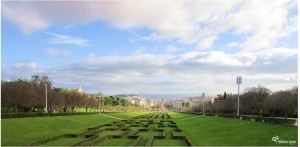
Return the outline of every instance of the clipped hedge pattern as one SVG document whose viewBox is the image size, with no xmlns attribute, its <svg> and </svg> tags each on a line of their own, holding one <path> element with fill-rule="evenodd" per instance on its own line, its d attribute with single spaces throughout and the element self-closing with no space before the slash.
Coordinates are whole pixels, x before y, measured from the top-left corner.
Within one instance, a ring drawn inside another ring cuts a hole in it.
<svg viewBox="0 0 300 147">
<path fill-rule="evenodd" d="M 85 138 L 84 140 L 76 143 L 71 146 L 96 146 L 100 145 L 109 139 L 132 139 L 132 143 L 131 146 L 152 146 L 156 138 L 162 140 L 166 139 L 169 141 L 173 139 L 176 140 L 182 140 L 188 146 L 192 146 L 192 142 L 184 135 L 176 135 L 175 132 L 180 132 L 182 131 L 173 120 L 170 119 L 168 113 L 162 112 L 161 113 L 157 113 L 144 115 L 136 117 L 132 119 L 124 120 L 117 121 L 110 124 L 104 124 L 89 128 L 84 132 L 77 134 L 66 134 L 50 138 L 37 142 L 32 143 L 28 145 L 41 145 L 55 141 L 65 138 Z M 143 133 L 147 132 L 150 131 L 160 132 L 159 135 L 155 134 L 152 136 L 144 138 L 142 131 Z M 166 136 L 166 130 L 171 132 L 171 138 Z M 153 125 L 156 125 L 155 129 Z M 108 135 L 112 133 L 113 135 Z M 120 132 L 122 133 L 118 133 L 116 132 Z"/>
</svg>

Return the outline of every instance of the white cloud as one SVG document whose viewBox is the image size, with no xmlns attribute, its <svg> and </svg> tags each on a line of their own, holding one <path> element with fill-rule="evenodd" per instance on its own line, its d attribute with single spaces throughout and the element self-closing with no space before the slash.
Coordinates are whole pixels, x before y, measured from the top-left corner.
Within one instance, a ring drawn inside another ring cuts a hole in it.
<svg viewBox="0 0 300 147">
<path fill-rule="evenodd" d="M 49 49 L 44 49 L 43 54 L 48 57 L 67 57 L 71 56 L 71 53 L 67 51 L 64 51 L 52 48 L 47 48 Z"/>
<path fill-rule="evenodd" d="M 51 36 L 53 36 L 53 37 L 50 41 L 50 43 L 57 44 L 67 44 L 82 45 L 86 44 L 89 41 L 81 38 L 77 38 L 69 36 L 58 34 L 48 32 L 44 32 L 47 34 Z"/>
<path fill-rule="evenodd" d="M 135 33 L 131 41 L 138 43 L 139 39 L 148 40 L 162 40 L 173 41 L 198 47 L 198 51 L 191 51 L 178 55 L 158 55 L 146 53 L 144 48 L 138 48 L 132 55 L 124 56 L 117 55 L 111 56 L 101 56 L 91 55 L 79 61 L 73 61 L 48 69 L 40 67 L 34 62 L 17 63 L 11 67 L 1 70 L 5 79 L 21 74 L 27 77 L 34 74 L 43 72 L 49 74 L 58 86 L 73 87 L 69 85 L 83 83 L 92 91 L 103 89 L 105 93 L 140 91 L 155 92 L 159 93 L 170 92 L 181 92 L 186 93 L 197 92 L 201 89 L 215 94 L 224 92 L 224 86 L 233 91 L 236 89 L 234 81 L 236 75 L 243 74 L 244 80 L 243 87 L 254 86 L 260 84 L 268 86 L 273 89 L 288 88 L 297 84 L 297 59 L 298 49 L 281 48 L 274 46 L 278 40 L 297 31 L 297 13 L 291 13 L 291 9 L 297 9 L 297 1 L 292 0 L 258 1 L 239 1 L 235 0 L 225 1 L 202 1 L 148 1 L 144 2 L 128 1 L 51 1 L 44 2 L 28 1 L 2 1 L 3 17 L 20 27 L 23 32 L 27 34 L 40 30 L 47 31 L 46 29 L 54 25 L 70 26 L 83 25 L 97 21 L 104 21 L 109 25 Z M 231 53 L 224 51 L 214 51 L 206 50 L 214 46 L 217 41 L 228 41 L 219 34 L 230 32 L 239 40 L 231 40 L 223 46 L 240 48 L 243 52 Z M 51 36 L 50 43 L 83 45 L 89 41 L 81 38 L 47 32 Z M 69 52 L 53 49 L 48 49 L 43 52 L 50 57 L 69 56 Z M 169 45 L 162 49 L 167 52 L 175 52 L 181 49 L 173 45 Z M 140 35 L 134 31 L 138 29 L 149 29 L 149 34 Z"/>
<path fill-rule="evenodd" d="M 128 1 L 90 1 L 86 2 L 80 1 L 49 1 L 45 2 L 25 1 L 12 2 L 6 1 L 2 3 L 2 7 L 4 16 L 14 23 L 21 27 L 24 32 L 31 32 L 44 29 L 52 25 L 65 25 L 65 26 L 90 23 L 98 20 L 105 21 L 117 28 L 129 30 L 144 28 L 151 30 L 150 34 L 139 37 L 145 39 L 158 40 L 165 39 L 169 40 L 176 39 L 180 42 L 190 44 L 198 43 L 199 49 L 208 48 L 213 45 L 214 39 L 206 37 L 214 36 L 218 37 L 222 33 L 232 29 L 234 33 L 246 38 L 236 44 L 246 52 L 254 52 L 258 50 L 273 47 L 277 40 L 290 34 L 297 31 L 297 14 L 289 13 L 293 9 L 297 9 L 297 1 L 292 0 L 258 1 L 239 1 L 235 0 L 227 1 L 205 1 L 148 1 L 144 2 Z M 59 40 L 56 42 L 64 42 Z"/>
<path fill-rule="evenodd" d="M 209 64 L 213 66 L 213 65 L 217 65 L 234 66 L 241 66 L 244 64 L 237 59 L 239 58 L 234 58 L 234 56 L 232 55 L 226 54 L 222 52 L 216 51 L 211 51 L 213 52 L 208 52 L 206 56 L 206 57 L 196 60 L 200 63 L 204 63 Z"/>
<path fill-rule="evenodd" d="M 238 47 L 239 45 L 239 43 L 237 42 L 231 42 L 227 44 L 226 45 L 226 46 L 231 47 Z"/>
<path fill-rule="evenodd" d="M 3 16 L 7 19 L 18 25 L 24 33 L 29 34 L 37 30 L 46 29 L 50 25 L 47 19 L 42 16 L 38 13 L 34 11 L 27 9 L 26 10 L 22 9 L 15 9 L 17 8 L 10 6 L 12 5 L 7 5 L 2 3 L 1 9 L 2 9 Z"/>
<path fill-rule="evenodd" d="M 175 52 L 181 50 L 181 49 L 171 45 L 169 45 L 165 47 L 165 50 L 170 53 L 173 52 Z"/>
<path fill-rule="evenodd" d="M 37 63 L 33 62 L 24 63 L 20 62 L 19 63 L 15 63 L 13 66 L 13 68 L 18 68 L 21 69 L 19 68 L 26 69 L 37 69 L 38 67 Z"/>
<path fill-rule="evenodd" d="M 201 39 L 201 41 L 197 44 L 197 48 L 201 50 L 210 48 L 210 46 L 211 48 L 213 44 L 216 38 L 217 37 L 208 37 Z"/>
<path fill-rule="evenodd" d="M 139 92 L 152 93 L 195 93 L 204 91 L 213 95 L 225 92 L 223 91 L 236 93 L 236 85 L 234 81 L 237 75 L 243 75 L 243 88 L 251 86 L 263 85 L 267 86 L 273 90 L 288 89 L 297 84 L 297 49 L 281 48 L 273 48 L 262 52 L 235 54 L 230 54 L 219 51 L 193 52 L 189 52 L 179 55 L 158 55 L 142 53 L 125 56 L 101 56 L 91 55 L 81 60 L 63 64 L 57 67 L 45 68 L 40 67 L 34 62 L 18 63 L 11 67 L 2 69 L 2 79 L 9 79 L 16 76 L 29 77 L 34 74 L 39 73 L 45 73 L 52 78 L 56 87 L 75 87 L 80 84 L 91 93 L 96 92 L 100 89 L 105 93 L 110 93 L 110 94 Z"/>
</svg>

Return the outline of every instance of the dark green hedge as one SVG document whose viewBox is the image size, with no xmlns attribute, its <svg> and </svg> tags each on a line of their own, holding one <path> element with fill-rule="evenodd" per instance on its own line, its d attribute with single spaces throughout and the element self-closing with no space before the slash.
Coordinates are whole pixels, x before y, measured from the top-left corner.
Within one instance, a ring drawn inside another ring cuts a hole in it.
<svg viewBox="0 0 300 147">
<path fill-rule="evenodd" d="M 5 114 L 1 114 L 1 118 L 17 118 L 32 117 L 41 117 L 56 116 L 62 116 L 77 115 L 83 115 L 98 114 L 98 112 L 92 112 L 88 113 L 82 112 L 77 112 L 75 113 L 13 113 Z"/>
</svg>

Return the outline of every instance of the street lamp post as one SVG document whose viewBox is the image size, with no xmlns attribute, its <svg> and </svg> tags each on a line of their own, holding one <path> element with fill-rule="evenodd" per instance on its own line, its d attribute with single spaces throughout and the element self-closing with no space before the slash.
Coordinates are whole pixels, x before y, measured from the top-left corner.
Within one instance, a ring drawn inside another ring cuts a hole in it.
<svg viewBox="0 0 300 147">
<path fill-rule="evenodd" d="M 204 103 L 205 93 L 202 93 L 203 100 L 202 104 L 203 110 L 203 115 L 205 115 Z"/>
<path fill-rule="evenodd" d="M 99 114 L 101 111 L 100 102 L 100 98 L 102 99 L 103 94 L 100 92 L 98 93 L 100 97 L 98 99 L 99 107 Z"/>
<path fill-rule="evenodd" d="M 240 89 L 240 85 L 242 82 L 242 76 L 237 76 L 236 82 L 238 85 L 238 99 L 237 110 L 237 114 L 239 117 L 240 113 L 240 107 L 239 109 L 240 105 L 239 98 L 240 92 L 239 94 Z"/>
<path fill-rule="evenodd" d="M 193 113 L 193 98 L 191 98 L 190 107 L 191 105 L 191 113 Z"/>
<path fill-rule="evenodd" d="M 44 80 L 45 88 L 45 113 L 48 113 L 47 104 L 47 85 L 49 81 L 48 76 L 45 76 Z"/>
</svg>

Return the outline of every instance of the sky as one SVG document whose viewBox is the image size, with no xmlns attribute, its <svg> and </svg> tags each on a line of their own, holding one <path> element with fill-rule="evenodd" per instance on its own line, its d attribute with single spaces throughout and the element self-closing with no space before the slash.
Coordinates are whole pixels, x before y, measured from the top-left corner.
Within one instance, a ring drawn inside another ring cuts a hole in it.
<svg viewBox="0 0 300 147">
<path fill-rule="evenodd" d="M 20 78 L 29 79 L 33 74 L 48 75 L 54 87 L 76 88 L 80 85 L 86 93 L 96 93 L 101 92 L 106 95 L 123 94 L 150 94 L 176 96 L 194 96 L 201 95 L 203 91 L 208 95 L 215 95 L 225 93 L 237 93 L 236 76 L 242 76 L 243 80 L 241 89 L 262 85 L 273 91 L 286 90 L 298 85 L 298 2 L 294 0 L 233 0 L 163 1 L 150 0 L 142 1 L 126 1 L 1 1 L 1 79 L 7 81 Z"/>
</svg>

